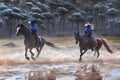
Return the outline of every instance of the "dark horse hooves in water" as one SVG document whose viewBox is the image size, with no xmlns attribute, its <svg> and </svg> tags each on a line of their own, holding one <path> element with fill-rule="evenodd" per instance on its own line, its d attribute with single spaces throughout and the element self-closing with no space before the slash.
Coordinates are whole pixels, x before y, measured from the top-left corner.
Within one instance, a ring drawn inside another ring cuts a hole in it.
<svg viewBox="0 0 120 80">
<path fill-rule="evenodd" d="M 36 46 L 36 42 L 34 41 L 36 41 L 33 35 L 29 29 L 22 24 L 18 24 L 16 34 L 18 36 L 22 34 L 23 36 L 24 34 L 25 40 L 24 38 L 25 52 L 25 57 L 27 60 L 31 60 L 30 59 L 27 55 L 28 48 L 30 53 L 31 53 L 31 57 L 34 61 L 35 59 L 36 58 L 39 56 L 39 55 L 45 43 L 49 46 L 54 47 L 55 47 L 53 43 L 49 42 L 47 42 L 44 38 L 40 36 L 38 38 L 38 42 Z M 36 57 L 35 56 L 34 58 L 34 53 L 32 51 L 33 48 L 37 48 L 36 49 L 38 53 Z"/>
<path fill-rule="evenodd" d="M 74 32 L 74 35 L 76 43 L 77 45 L 79 42 L 80 52 L 80 56 L 79 60 L 82 60 L 82 57 L 87 50 L 89 49 L 93 49 L 95 52 L 96 53 L 97 51 L 97 58 L 98 58 L 100 54 L 99 51 L 99 50 L 102 46 L 102 44 L 103 44 L 105 48 L 106 48 L 108 52 L 113 53 L 113 52 L 110 48 L 107 43 L 104 39 L 98 40 L 100 39 L 97 39 L 97 43 L 96 43 L 90 47 L 89 44 L 90 44 L 88 40 L 88 37 L 84 35 L 80 35 L 79 32 Z"/>
</svg>

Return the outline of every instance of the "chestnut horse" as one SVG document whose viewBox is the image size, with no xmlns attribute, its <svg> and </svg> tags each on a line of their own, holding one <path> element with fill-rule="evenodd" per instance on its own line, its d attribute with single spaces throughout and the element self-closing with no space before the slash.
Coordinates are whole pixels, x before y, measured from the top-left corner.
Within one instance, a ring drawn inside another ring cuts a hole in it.
<svg viewBox="0 0 120 80">
<path fill-rule="evenodd" d="M 89 37 L 85 35 L 80 35 L 79 32 L 74 32 L 74 35 L 76 43 L 77 45 L 79 42 L 80 52 L 80 56 L 79 60 L 82 60 L 82 57 L 85 52 L 89 49 L 93 50 L 91 49 L 93 49 L 94 52 L 95 50 L 95 55 L 97 51 L 97 59 L 99 57 L 100 53 L 99 51 L 102 46 L 103 44 L 104 46 L 107 50 L 108 52 L 112 53 L 113 52 L 110 48 L 107 43 L 104 39 L 99 40 L 98 38 L 96 43 L 94 42 L 93 41 L 94 45 L 90 44 L 93 46 L 90 46 L 89 41 Z"/>
</svg>

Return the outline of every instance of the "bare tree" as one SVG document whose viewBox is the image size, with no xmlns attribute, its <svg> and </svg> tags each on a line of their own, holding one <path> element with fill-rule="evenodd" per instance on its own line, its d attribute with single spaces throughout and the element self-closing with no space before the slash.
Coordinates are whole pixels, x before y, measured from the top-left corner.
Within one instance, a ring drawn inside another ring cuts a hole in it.
<svg viewBox="0 0 120 80">
<path fill-rule="evenodd" d="M 62 7 L 58 7 L 57 10 L 58 14 L 59 12 L 60 18 L 61 23 L 62 21 L 63 26 L 62 27 L 64 28 L 62 28 L 64 31 L 65 23 L 65 19 L 66 21 L 65 16 L 67 15 L 68 11 L 66 8 Z"/>
<path fill-rule="evenodd" d="M 48 31 L 49 29 L 50 20 L 55 20 L 54 19 L 54 15 L 52 13 L 48 12 L 46 13 L 42 13 L 42 14 L 45 18 L 47 20 L 47 24 L 46 22 L 47 25 Z M 53 33 L 54 31 L 54 25 L 53 27 Z M 54 22 L 55 21 L 53 21 L 53 22 Z"/>
<path fill-rule="evenodd" d="M 111 30 L 114 31 L 113 26 L 113 22 L 116 16 L 117 17 L 119 13 L 119 11 L 118 10 L 114 8 L 111 8 L 107 10 L 107 14 L 110 18 L 109 21 L 111 26 Z"/>
<path fill-rule="evenodd" d="M 84 22 L 84 18 L 79 12 L 75 12 L 70 15 L 73 22 L 77 24 L 75 25 L 77 25 L 75 29 L 78 31 L 80 30 L 80 25 L 79 27 L 80 22 Z"/>
</svg>

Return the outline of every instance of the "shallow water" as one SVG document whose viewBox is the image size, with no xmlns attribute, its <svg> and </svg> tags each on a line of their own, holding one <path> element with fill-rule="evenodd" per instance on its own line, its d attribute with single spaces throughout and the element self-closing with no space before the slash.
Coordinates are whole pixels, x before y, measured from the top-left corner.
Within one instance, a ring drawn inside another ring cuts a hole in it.
<svg viewBox="0 0 120 80">
<path fill-rule="evenodd" d="M 120 56 L 120 38 L 118 37 L 106 37 L 110 46 L 114 51 L 114 53 L 113 54 L 109 54 L 105 48 L 103 46 L 100 51 L 101 54 L 99 58 L 97 59 L 90 50 L 83 56 L 83 61 L 80 62 L 78 61 L 80 53 L 79 54 L 79 49 L 78 45 L 76 45 L 73 37 L 52 37 L 49 38 L 45 38 L 49 41 L 53 42 L 55 45 L 61 47 L 58 49 L 52 48 L 45 45 L 40 55 L 39 54 L 39 58 L 34 61 L 33 60 L 27 61 L 24 56 L 24 50 L 23 39 L 9 40 L 0 40 L 1 45 L 0 46 L 1 50 L 0 51 L 0 79 L 7 80 L 27 80 L 28 75 L 32 70 L 32 72 L 41 71 L 47 72 L 53 70 L 57 73 L 57 80 L 75 80 L 76 76 L 75 76 L 79 70 L 83 69 L 84 66 L 90 64 L 90 65 L 93 64 L 97 66 L 98 70 L 100 70 L 100 74 L 103 76 L 104 80 L 114 80 L 118 78 L 119 78 L 120 70 L 118 69 Z M 17 46 L 13 47 L 7 46 L 2 46 L 2 45 L 10 42 L 14 42 Z M 31 56 L 28 52 L 28 56 L 30 57 Z M 34 53 L 36 53 L 35 49 L 34 51 L 33 49 Z M 103 37 L 98 37 L 101 38 L 105 38 Z"/>
<path fill-rule="evenodd" d="M 26 80 L 25 77 L 21 76 L 14 76 L 12 77 L 11 77 L 5 80 Z"/>
<path fill-rule="evenodd" d="M 106 80 L 119 80 L 120 78 L 120 69 L 113 69 L 110 74 L 110 77 L 106 78 Z"/>
</svg>

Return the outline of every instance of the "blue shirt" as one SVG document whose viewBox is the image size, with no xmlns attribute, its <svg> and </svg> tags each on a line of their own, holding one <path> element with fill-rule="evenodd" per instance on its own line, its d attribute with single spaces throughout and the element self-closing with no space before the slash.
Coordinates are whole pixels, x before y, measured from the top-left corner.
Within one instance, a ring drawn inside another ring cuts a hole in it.
<svg viewBox="0 0 120 80">
<path fill-rule="evenodd" d="M 92 29 L 88 28 L 86 30 L 85 28 L 84 34 L 90 36 L 92 36 Z"/>
<path fill-rule="evenodd" d="M 32 32 L 37 32 L 38 29 L 37 24 L 31 24 L 31 26 L 30 27 Z"/>
</svg>

